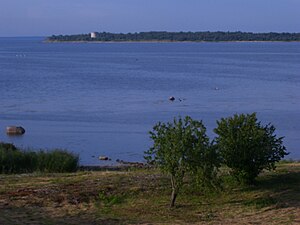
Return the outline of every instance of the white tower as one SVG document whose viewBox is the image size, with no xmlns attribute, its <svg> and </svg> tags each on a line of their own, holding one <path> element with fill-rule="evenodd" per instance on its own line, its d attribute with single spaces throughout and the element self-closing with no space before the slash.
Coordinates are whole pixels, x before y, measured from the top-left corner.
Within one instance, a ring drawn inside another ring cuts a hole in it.
<svg viewBox="0 0 300 225">
<path fill-rule="evenodd" d="M 91 32 L 91 34 L 90 34 L 92 39 L 96 38 L 97 34 L 96 36 L 96 32 Z"/>
</svg>

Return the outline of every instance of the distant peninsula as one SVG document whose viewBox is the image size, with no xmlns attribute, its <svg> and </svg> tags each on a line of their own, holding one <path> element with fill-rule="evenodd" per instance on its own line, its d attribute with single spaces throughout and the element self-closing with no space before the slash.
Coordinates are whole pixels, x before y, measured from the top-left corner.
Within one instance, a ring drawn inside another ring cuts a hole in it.
<svg viewBox="0 0 300 225">
<path fill-rule="evenodd" d="M 300 41 L 300 33 L 274 33 L 276 32 L 264 33 L 240 32 L 224 32 L 220 31 L 216 32 L 176 32 L 154 31 L 149 32 L 127 33 L 92 32 L 88 34 L 66 35 L 54 35 L 47 38 L 46 42 L 244 42 L 256 42 L 254 41 L 261 42 L 276 41 L 281 42 L 289 42 Z"/>
</svg>

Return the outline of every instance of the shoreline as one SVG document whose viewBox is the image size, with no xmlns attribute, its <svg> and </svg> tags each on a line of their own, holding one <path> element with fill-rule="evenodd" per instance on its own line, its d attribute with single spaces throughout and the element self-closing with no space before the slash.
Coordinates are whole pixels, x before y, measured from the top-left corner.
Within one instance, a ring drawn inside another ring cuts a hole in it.
<svg viewBox="0 0 300 225">
<path fill-rule="evenodd" d="M 44 40 L 43 43 L 50 43 L 48 44 L 57 43 L 88 43 L 86 44 L 93 43 L 97 43 L 101 44 L 105 43 L 109 43 L 113 44 L 118 43 L 159 43 L 300 43 L 300 41 L 161 41 L 157 40 L 149 41 L 56 41 Z"/>
<path fill-rule="evenodd" d="M 152 166 L 147 164 L 139 163 L 141 164 L 127 165 L 122 164 L 110 165 L 81 165 L 78 167 L 78 171 L 126 171 L 132 169 L 139 169 L 150 168 L 154 166 Z"/>
</svg>

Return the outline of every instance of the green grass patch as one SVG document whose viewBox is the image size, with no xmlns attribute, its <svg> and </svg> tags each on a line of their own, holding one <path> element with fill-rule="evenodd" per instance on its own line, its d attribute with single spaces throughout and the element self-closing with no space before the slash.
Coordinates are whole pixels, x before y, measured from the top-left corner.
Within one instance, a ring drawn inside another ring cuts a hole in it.
<svg viewBox="0 0 300 225">
<path fill-rule="evenodd" d="M 102 203 L 104 207 L 110 207 L 114 205 L 123 203 L 125 200 L 126 196 L 123 194 L 118 194 L 118 195 L 106 193 L 105 191 L 100 191 L 98 195 L 98 198 L 101 205 Z"/>
</svg>

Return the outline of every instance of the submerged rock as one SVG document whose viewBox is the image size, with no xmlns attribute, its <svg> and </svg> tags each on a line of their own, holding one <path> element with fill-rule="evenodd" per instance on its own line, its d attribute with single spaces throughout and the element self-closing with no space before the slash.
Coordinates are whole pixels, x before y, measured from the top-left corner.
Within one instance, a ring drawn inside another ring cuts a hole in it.
<svg viewBox="0 0 300 225">
<path fill-rule="evenodd" d="M 124 165 L 136 167 L 144 167 L 145 165 L 144 163 L 138 162 L 130 162 L 118 159 L 117 158 L 116 162 L 122 165 Z"/>
<path fill-rule="evenodd" d="M 111 160 L 106 156 L 99 156 L 99 160 L 105 160 L 103 161 Z"/>
<path fill-rule="evenodd" d="M 13 126 L 9 126 L 7 127 L 6 128 L 6 134 L 9 135 L 23 135 L 25 133 L 25 129 L 22 127 Z"/>
</svg>

